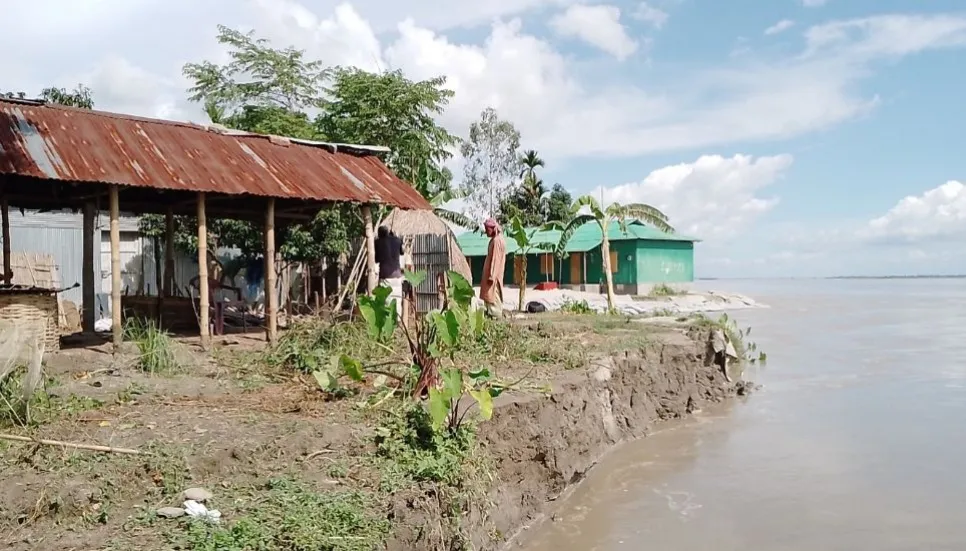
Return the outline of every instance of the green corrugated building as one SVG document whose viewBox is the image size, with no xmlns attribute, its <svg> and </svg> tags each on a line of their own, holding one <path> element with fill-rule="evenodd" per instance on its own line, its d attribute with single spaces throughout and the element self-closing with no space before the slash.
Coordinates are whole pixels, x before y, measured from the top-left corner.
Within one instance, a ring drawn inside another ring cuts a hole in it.
<svg viewBox="0 0 966 551">
<path fill-rule="evenodd" d="M 668 234 L 635 221 L 627 224 L 627 231 L 623 232 L 617 223 L 611 223 L 608 229 L 615 293 L 647 294 L 656 283 L 687 284 L 694 280 L 694 243 L 699 240 L 677 234 Z M 555 281 L 560 287 L 598 292 L 604 283 L 603 264 L 601 254 L 601 229 L 596 223 L 590 222 L 577 229 L 568 243 L 564 258 L 557 258 L 552 254 L 540 251 L 527 255 L 526 283 L 532 285 L 546 281 Z M 458 244 L 470 263 L 475 284 L 481 281 L 483 266 L 490 238 L 478 233 L 468 232 L 457 237 Z M 504 281 L 505 285 L 514 285 L 518 282 L 522 263 L 515 258 L 517 247 L 513 239 L 505 236 L 508 255 Z M 561 231 L 543 230 L 534 234 L 534 241 L 556 245 L 559 241 Z"/>
</svg>

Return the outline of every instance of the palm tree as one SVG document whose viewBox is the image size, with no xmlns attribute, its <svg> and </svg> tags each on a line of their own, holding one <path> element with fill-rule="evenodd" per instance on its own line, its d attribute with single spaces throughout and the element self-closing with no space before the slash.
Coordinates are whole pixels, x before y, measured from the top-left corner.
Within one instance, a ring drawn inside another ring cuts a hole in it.
<svg viewBox="0 0 966 551">
<path fill-rule="evenodd" d="M 521 168 L 520 176 L 525 187 L 529 181 L 536 180 L 536 169 L 539 167 L 544 167 L 545 165 L 544 161 L 540 158 L 536 150 L 531 149 L 524 152 L 519 161 Z"/>
<path fill-rule="evenodd" d="M 658 209 L 650 205 L 639 203 L 624 205 L 615 202 L 604 209 L 593 196 L 585 195 L 575 200 L 571 208 L 572 218 L 564 227 L 556 251 L 557 255 L 562 256 L 569 240 L 578 228 L 589 222 L 596 222 L 602 231 L 601 251 L 602 255 L 602 263 L 605 274 L 608 310 L 614 312 L 614 299 L 613 278 L 611 268 L 608 229 L 611 223 L 617 222 L 623 232 L 627 232 L 627 220 L 638 220 L 670 234 L 675 230 L 668 222 L 667 216 Z M 586 214 L 579 214 L 585 207 L 590 211 Z"/>
<path fill-rule="evenodd" d="M 518 216 L 514 216 L 511 220 L 508 236 L 515 241 L 517 248 L 513 258 L 520 258 L 521 266 L 520 270 L 521 278 L 518 282 L 519 286 L 518 306 L 518 310 L 522 312 L 525 308 L 525 297 L 527 282 L 527 256 L 536 250 L 553 251 L 554 247 L 551 243 L 537 242 L 534 239 L 537 232 L 547 228 L 535 228 L 528 230 L 526 229 Z"/>
</svg>

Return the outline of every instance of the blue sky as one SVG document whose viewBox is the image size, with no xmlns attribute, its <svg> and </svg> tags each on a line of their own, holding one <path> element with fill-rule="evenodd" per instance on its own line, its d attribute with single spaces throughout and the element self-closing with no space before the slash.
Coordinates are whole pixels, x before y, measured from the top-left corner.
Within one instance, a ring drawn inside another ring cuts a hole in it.
<svg viewBox="0 0 966 551">
<path fill-rule="evenodd" d="M 278 45 L 294 45 L 330 64 L 355 64 L 368 69 L 401 68 L 416 79 L 445 74 L 457 95 L 441 122 L 461 136 L 484 107 L 493 106 L 522 131 L 524 146 L 538 149 L 547 162 L 544 179 L 581 193 L 602 191 L 608 200 L 649 202 L 664 208 L 680 231 L 700 236 L 696 262 L 699 276 L 726 277 L 966 273 L 966 161 L 960 153 L 965 115 L 959 105 L 966 94 L 966 3 L 950 0 L 664 0 L 605 2 L 562 0 L 497 0 L 483 5 L 421 0 L 400 3 L 383 0 L 212 0 L 201 5 L 185 0 L 38 0 L 6 8 L 20 24 L 0 38 L 7 51 L 20 51 L 25 40 L 36 45 L 8 64 L 6 88 L 36 91 L 47 85 L 90 84 L 100 109 L 206 122 L 198 107 L 187 102 L 180 66 L 189 61 L 225 59 L 214 38 L 216 24 L 255 29 Z"/>
</svg>

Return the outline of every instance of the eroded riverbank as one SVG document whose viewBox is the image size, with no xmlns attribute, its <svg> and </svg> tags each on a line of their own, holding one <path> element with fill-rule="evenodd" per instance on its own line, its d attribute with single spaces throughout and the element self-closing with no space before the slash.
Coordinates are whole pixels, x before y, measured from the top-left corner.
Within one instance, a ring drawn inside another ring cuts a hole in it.
<svg viewBox="0 0 966 551">
<path fill-rule="evenodd" d="M 142 455 L 106 454 L 48 446 L 0 443 L 0 520 L 4 542 L 11 549 L 155 549 L 226 550 L 265 549 L 364 551 L 374 548 L 434 550 L 461 548 L 498 549 L 520 529 L 535 522 L 618 442 L 647 434 L 661 420 L 681 417 L 709 402 L 721 400 L 745 388 L 726 381 L 721 370 L 709 360 L 707 324 L 669 327 L 604 316 L 548 315 L 497 326 L 478 352 L 468 351 L 470 359 L 510 379 L 525 378 L 527 386 L 499 397 L 492 420 L 480 422 L 468 451 L 450 449 L 418 450 L 407 445 L 407 410 L 393 406 L 366 381 L 338 395 L 324 395 L 310 378 L 264 365 L 259 352 L 224 346 L 177 372 L 148 375 L 95 351 L 73 349 L 48 358 L 48 397 L 30 425 L 9 430 L 34 437 L 138 449 Z M 158 511 L 181 506 L 183 490 L 202 486 L 211 496 L 206 504 L 223 515 L 216 526 L 185 518 L 163 518 Z"/>
</svg>

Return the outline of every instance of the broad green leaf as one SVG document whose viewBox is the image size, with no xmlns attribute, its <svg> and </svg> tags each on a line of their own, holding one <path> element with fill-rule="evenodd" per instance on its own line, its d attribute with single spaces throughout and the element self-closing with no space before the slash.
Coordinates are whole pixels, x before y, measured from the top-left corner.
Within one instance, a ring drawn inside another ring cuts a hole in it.
<svg viewBox="0 0 966 551">
<path fill-rule="evenodd" d="M 471 333 L 474 338 L 479 338 L 485 329 L 486 319 L 484 310 L 480 308 L 468 313 L 467 318 Z"/>
<path fill-rule="evenodd" d="M 387 308 L 387 314 L 382 318 L 381 339 L 384 342 L 388 342 L 392 339 L 397 323 L 398 316 L 397 303 L 396 299 L 392 299 Z"/>
<path fill-rule="evenodd" d="M 475 391 L 470 391 L 470 395 L 477 401 L 482 419 L 487 420 L 491 419 L 493 412 L 493 400 L 491 394 L 485 390 Z"/>
<path fill-rule="evenodd" d="M 414 288 L 420 285 L 426 280 L 427 276 L 427 272 L 422 270 L 421 271 L 405 272 L 404 277 Z"/>
<path fill-rule="evenodd" d="M 433 316 L 433 322 L 435 323 L 437 331 L 437 338 L 439 339 L 450 348 L 455 347 L 459 340 L 459 323 L 453 311 L 448 310 Z"/>
<path fill-rule="evenodd" d="M 463 385 L 462 372 L 458 369 L 454 369 L 442 370 L 440 374 L 443 382 L 444 392 L 447 397 L 454 400 L 458 400 L 463 395 Z"/>
<path fill-rule="evenodd" d="M 449 293 L 455 303 L 464 308 L 468 308 L 472 302 L 475 294 L 472 284 L 458 272 L 450 270 L 447 273 L 449 284 Z"/>
<path fill-rule="evenodd" d="M 327 392 L 332 392 L 338 388 L 338 380 L 331 372 L 325 371 L 314 371 L 312 374 L 321 389 Z"/>
<path fill-rule="evenodd" d="M 429 393 L 429 410 L 432 423 L 434 430 L 439 431 L 445 424 L 450 411 L 450 400 L 443 395 L 437 388 L 430 388 Z"/>
<path fill-rule="evenodd" d="M 485 380 L 490 378 L 490 372 L 486 367 L 475 370 L 468 373 L 469 377 L 475 381 Z"/>
<path fill-rule="evenodd" d="M 505 387 L 498 385 L 492 385 L 488 388 L 488 392 L 491 397 L 495 398 L 499 396 L 506 390 Z"/>
<path fill-rule="evenodd" d="M 339 357 L 339 363 L 341 370 L 352 379 L 360 383 L 364 379 L 363 368 L 361 362 L 347 355 L 344 354 Z"/>
<path fill-rule="evenodd" d="M 359 302 L 359 309 L 362 316 L 366 322 L 368 336 L 374 340 L 379 340 L 381 333 L 381 329 L 375 305 L 369 297 L 360 297 Z"/>
<path fill-rule="evenodd" d="M 387 299 L 390 295 L 392 291 L 391 287 L 387 285 L 379 285 L 372 291 L 373 298 L 377 304 L 385 304 Z"/>
</svg>

